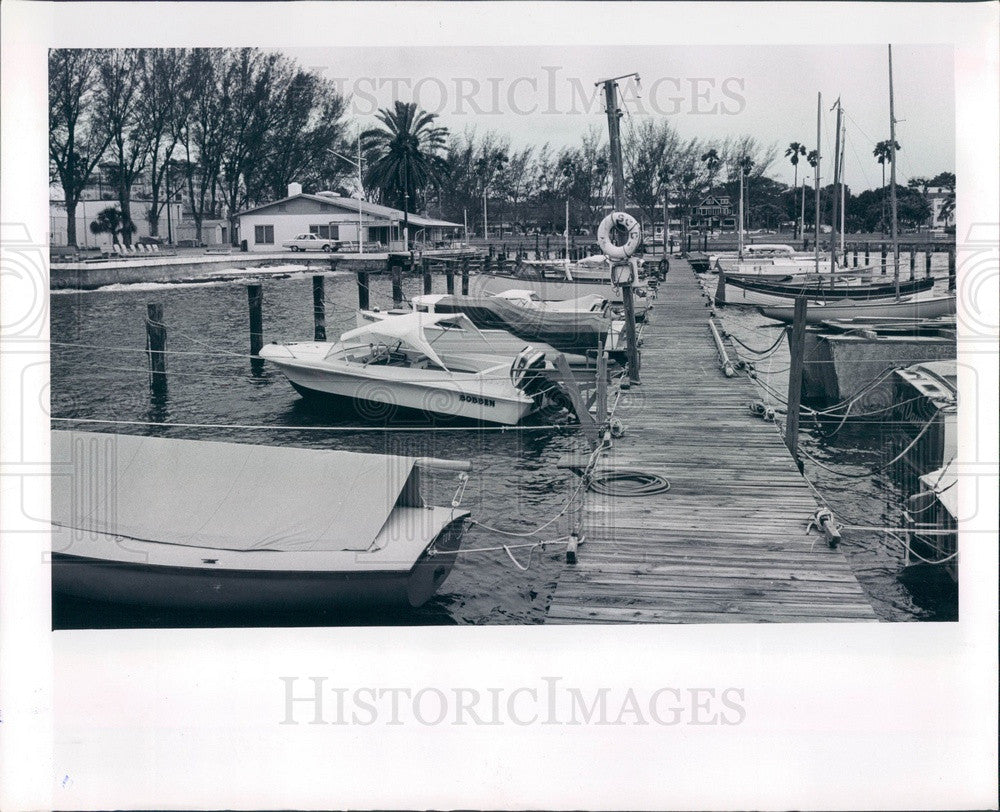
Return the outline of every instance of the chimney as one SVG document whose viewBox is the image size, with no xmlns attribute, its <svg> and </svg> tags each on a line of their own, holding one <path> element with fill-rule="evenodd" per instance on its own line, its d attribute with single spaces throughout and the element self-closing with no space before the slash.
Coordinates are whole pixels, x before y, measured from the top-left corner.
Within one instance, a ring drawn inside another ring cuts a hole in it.
<svg viewBox="0 0 1000 812">
<path fill-rule="evenodd" d="M 302 185 L 299 183 L 293 182 L 288 184 L 288 196 L 290 197 L 302 194 L 303 190 Z"/>
</svg>

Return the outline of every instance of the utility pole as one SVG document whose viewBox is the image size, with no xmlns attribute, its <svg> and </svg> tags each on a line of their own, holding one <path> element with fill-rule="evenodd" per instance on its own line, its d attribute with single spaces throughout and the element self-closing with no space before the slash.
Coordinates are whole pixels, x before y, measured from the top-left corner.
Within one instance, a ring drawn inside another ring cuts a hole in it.
<svg viewBox="0 0 1000 812">
<path fill-rule="evenodd" d="M 814 230 L 815 244 L 814 248 L 815 266 L 815 272 L 819 274 L 820 256 L 820 171 L 821 149 L 821 116 L 822 102 L 821 93 L 818 93 L 817 112 L 817 139 L 815 173 L 815 217 Z"/>
<path fill-rule="evenodd" d="M 638 79 L 635 73 L 595 82 L 595 86 L 603 85 L 609 131 L 609 140 L 613 185 L 614 210 L 622 212 L 626 211 L 626 203 L 620 134 L 620 121 L 621 113 L 617 104 L 617 80 L 634 76 Z M 636 332 L 633 294 L 631 275 L 629 281 L 621 285 L 625 317 L 629 385 L 639 385 L 639 357 Z"/>
<path fill-rule="evenodd" d="M 891 169 L 890 180 L 891 222 L 894 264 L 894 283 L 896 300 L 900 299 L 900 279 L 899 256 L 897 199 L 896 194 L 896 152 L 894 100 L 891 44 L 888 48 L 889 84 L 890 127 L 890 155 Z"/>
<path fill-rule="evenodd" d="M 738 213 L 739 221 L 738 244 L 738 259 L 743 260 L 744 240 L 744 219 L 745 215 L 744 208 L 744 174 L 745 170 L 743 164 L 738 164 L 739 176 L 739 194 Z"/>
<path fill-rule="evenodd" d="M 841 102 L 839 96 L 835 104 L 837 112 L 834 163 L 834 193 L 831 207 L 832 213 L 831 226 L 832 224 L 830 249 L 831 267 L 831 273 L 836 273 L 837 255 L 838 209 L 840 193 L 840 160 L 842 115 Z"/>
</svg>

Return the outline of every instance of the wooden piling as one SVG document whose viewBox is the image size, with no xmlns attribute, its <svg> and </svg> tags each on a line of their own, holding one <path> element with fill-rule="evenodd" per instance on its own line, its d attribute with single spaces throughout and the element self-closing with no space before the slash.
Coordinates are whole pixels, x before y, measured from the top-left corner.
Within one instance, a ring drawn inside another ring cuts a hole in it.
<svg viewBox="0 0 1000 812">
<path fill-rule="evenodd" d="M 909 279 L 914 281 L 915 277 L 915 270 L 916 254 L 912 247 L 909 253 Z"/>
<path fill-rule="evenodd" d="M 858 267 L 859 256 L 859 252 L 856 246 L 855 246 L 853 254 L 853 267 L 856 268 Z"/>
<path fill-rule="evenodd" d="M 423 282 L 423 293 L 426 295 L 432 293 L 432 278 L 429 260 L 425 257 L 421 259 L 421 267 Z"/>
<path fill-rule="evenodd" d="M 787 446 L 798 464 L 799 461 L 798 448 L 799 415 L 803 372 L 805 328 L 806 324 L 807 298 L 799 296 L 795 300 L 792 329 L 790 343 L 791 362 L 789 372 L 785 440 Z"/>
<path fill-rule="evenodd" d="M 148 303 L 147 308 L 146 330 L 147 338 L 147 350 L 150 374 L 149 380 L 151 392 L 156 395 L 165 394 L 167 389 L 166 348 L 167 331 L 163 319 L 163 309 L 161 304 Z"/>
<path fill-rule="evenodd" d="M 247 285 L 247 291 L 249 315 L 250 341 L 250 352 L 251 356 L 257 356 L 263 345 L 263 325 L 262 308 L 263 302 L 262 285 L 257 283 Z"/>
<path fill-rule="evenodd" d="M 718 274 L 718 278 L 717 287 L 714 299 L 716 305 L 724 306 L 726 303 L 725 287 L 726 289 L 726 278 L 725 271 L 720 268 Z"/>
<path fill-rule="evenodd" d="M 957 282 L 956 273 L 956 253 L 955 248 L 950 248 L 948 252 L 948 292 L 955 291 Z"/>
<path fill-rule="evenodd" d="M 881 274 L 885 275 L 887 271 L 887 251 L 886 247 L 884 243 L 880 244 L 880 262 Z"/>
<path fill-rule="evenodd" d="M 867 267 L 870 263 L 870 244 L 867 242 L 865 242 L 864 247 L 864 265 Z"/>
<path fill-rule="evenodd" d="M 393 305 L 396 309 L 402 307 L 403 303 L 402 265 L 395 263 L 390 265 Z"/>
<path fill-rule="evenodd" d="M 358 303 L 359 309 L 364 310 L 370 309 L 370 299 L 369 276 L 367 271 L 357 271 Z"/>
<path fill-rule="evenodd" d="M 314 341 L 326 341 L 325 315 L 324 276 L 315 274 L 312 278 L 313 310 L 314 320 Z"/>
<path fill-rule="evenodd" d="M 932 252 L 929 247 L 925 252 L 925 274 L 928 279 L 931 275 L 931 266 Z"/>
<path fill-rule="evenodd" d="M 607 393 L 608 379 L 607 356 L 604 346 L 599 346 L 597 357 L 596 382 L 596 421 L 599 426 L 603 426 L 607 421 Z"/>
<path fill-rule="evenodd" d="M 449 295 L 454 295 L 455 289 L 455 279 L 454 266 L 452 262 L 448 261 L 445 266 L 446 284 L 446 290 Z"/>
<path fill-rule="evenodd" d="M 461 275 L 461 294 L 465 296 L 469 295 L 469 268 L 470 262 L 467 256 L 462 260 Z"/>
</svg>

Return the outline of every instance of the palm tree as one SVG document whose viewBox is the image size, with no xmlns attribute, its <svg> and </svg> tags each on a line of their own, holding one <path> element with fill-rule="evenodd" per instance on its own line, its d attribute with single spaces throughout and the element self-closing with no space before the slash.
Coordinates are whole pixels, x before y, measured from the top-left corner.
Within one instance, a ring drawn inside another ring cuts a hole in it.
<svg viewBox="0 0 1000 812">
<path fill-rule="evenodd" d="M 793 189 L 798 190 L 797 175 L 797 168 L 800 157 L 806 155 L 807 150 L 803 144 L 797 142 L 791 142 L 785 152 L 785 156 L 788 157 L 794 169 L 794 180 Z M 801 234 L 802 223 L 800 217 L 796 230 L 795 237 L 798 238 Z"/>
<path fill-rule="evenodd" d="M 397 201 L 404 214 L 404 233 L 408 233 L 408 217 L 410 202 L 418 200 L 418 193 L 430 184 L 438 181 L 446 174 L 446 163 L 441 154 L 446 145 L 447 128 L 434 125 L 437 115 L 417 109 L 416 104 L 396 101 L 393 109 L 383 108 L 375 115 L 383 127 L 370 129 L 360 135 L 366 144 L 367 166 L 364 186 L 375 191 L 382 201 Z"/>
<path fill-rule="evenodd" d="M 898 142 L 894 142 L 889 139 L 877 143 L 873 150 L 873 154 L 882 168 L 882 210 L 880 228 L 884 233 L 885 227 L 885 175 L 886 163 L 892 163 L 893 145 L 897 151 L 901 148 Z"/>
</svg>

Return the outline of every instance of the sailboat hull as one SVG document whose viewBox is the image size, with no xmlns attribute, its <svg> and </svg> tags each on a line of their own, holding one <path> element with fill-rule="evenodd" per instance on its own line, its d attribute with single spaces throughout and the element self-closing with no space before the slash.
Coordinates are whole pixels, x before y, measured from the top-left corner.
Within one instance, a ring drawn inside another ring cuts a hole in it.
<svg viewBox="0 0 1000 812">
<path fill-rule="evenodd" d="M 955 297 L 937 297 L 928 299 L 914 299 L 897 302 L 893 300 L 876 302 L 828 302 L 812 304 L 807 308 L 806 321 L 812 324 L 833 320 L 865 318 L 870 320 L 879 318 L 908 319 L 937 318 L 953 314 L 957 311 Z M 764 305 L 757 308 L 762 315 L 773 320 L 791 323 L 794 316 L 794 305 Z"/>
</svg>

